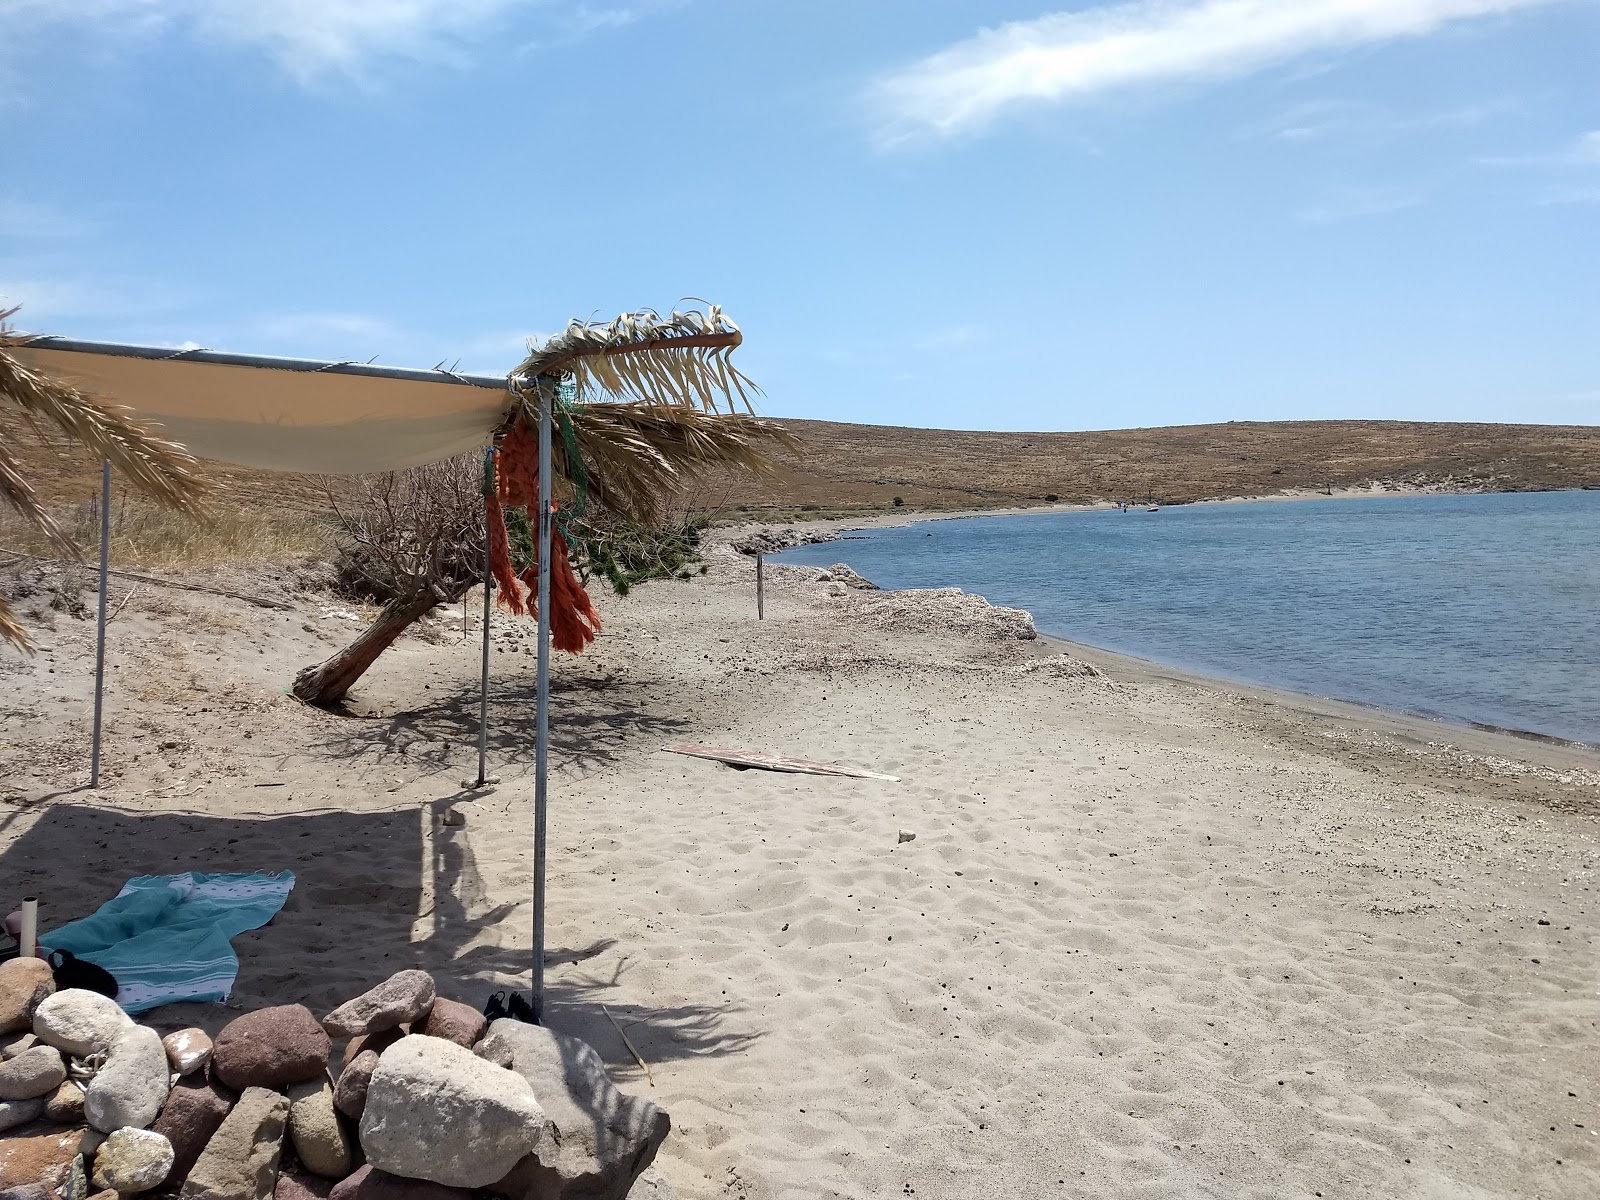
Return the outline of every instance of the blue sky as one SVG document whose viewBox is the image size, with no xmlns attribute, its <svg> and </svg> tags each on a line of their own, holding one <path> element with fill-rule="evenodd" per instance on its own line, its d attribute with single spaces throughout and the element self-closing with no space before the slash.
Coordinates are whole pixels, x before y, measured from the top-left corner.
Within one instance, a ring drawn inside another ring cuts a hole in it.
<svg viewBox="0 0 1600 1200">
<path fill-rule="evenodd" d="M 669 310 L 689 295 L 721 303 L 747 332 L 740 356 L 776 415 L 964 428 L 1077 429 L 1256 419 L 1345 417 L 1600 423 L 1600 4 L 1595 0 L 1172 0 L 1096 3 L 923 0 L 591 0 L 1 0 L 0 298 L 24 305 L 19 327 L 84 337 L 429 366 L 505 371 L 527 337 L 643 305 Z"/>
</svg>

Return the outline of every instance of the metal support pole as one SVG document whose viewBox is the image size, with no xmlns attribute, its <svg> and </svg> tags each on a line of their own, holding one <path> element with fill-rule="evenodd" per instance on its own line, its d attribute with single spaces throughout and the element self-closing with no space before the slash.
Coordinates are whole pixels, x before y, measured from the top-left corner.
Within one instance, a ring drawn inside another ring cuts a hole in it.
<svg viewBox="0 0 1600 1200">
<path fill-rule="evenodd" d="M 491 597 L 492 583 L 492 540 L 488 526 L 490 489 L 495 486 L 493 473 L 495 452 L 493 447 L 486 452 L 484 468 L 485 508 L 485 536 L 483 566 L 484 599 L 483 604 L 479 750 L 479 770 L 475 787 L 482 788 L 486 786 L 487 712 L 489 681 Z"/>
<path fill-rule="evenodd" d="M 107 607 L 110 508 L 111 502 L 111 469 L 109 461 L 102 461 L 102 479 L 99 584 L 92 749 L 90 788 L 98 788 L 100 774 Z"/>
<path fill-rule="evenodd" d="M 534 816 L 532 1007 L 535 1022 L 542 1023 L 544 1014 L 545 890 L 546 828 L 550 638 L 550 570 L 552 547 L 552 523 L 551 500 L 552 468 L 551 444 L 552 404 L 558 380 L 541 376 L 537 383 L 540 404 L 539 447 L 538 593 L 537 598 L 536 757 Z"/>
<path fill-rule="evenodd" d="M 764 555 L 758 553 L 756 557 L 756 585 L 758 608 L 758 620 L 764 619 Z"/>
</svg>

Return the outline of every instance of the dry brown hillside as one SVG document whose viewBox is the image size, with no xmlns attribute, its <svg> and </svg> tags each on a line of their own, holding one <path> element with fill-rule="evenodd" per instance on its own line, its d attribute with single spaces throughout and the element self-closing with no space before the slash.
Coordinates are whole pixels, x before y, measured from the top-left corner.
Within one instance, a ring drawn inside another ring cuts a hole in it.
<svg viewBox="0 0 1600 1200">
<path fill-rule="evenodd" d="M 749 506 L 781 512 L 888 509 L 898 495 L 909 509 L 947 509 L 1038 504 L 1051 495 L 1066 501 L 1156 498 L 1164 504 L 1301 489 L 1361 487 L 1372 483 L 1474 490 L 1510 490 L 1600 487 L 1600 427 L 1354 421 L 1237 423 L 1077 433 L 1002 433 L 937 430 L 793 420 L 782 422 L 803 438 L 804 458 L 782 463 L 774 480 L 719 479 L 698 489 L 695 501 L 713 509 Z M 41 446 L 25 426 L 8 425 L 1 433 L 17 449 L 38 489 L 54 504 L 79 504 L 98 492 L 97 464 Z M 224 494 L 265 510 L 321 510 L 326 501 L 316 480 L 213 464 Z"/>
<path fill-rule="evenodd" d="M 1064 501 L 1154 498 L 1166 504 L 1303 489 L 1363 487 L 1374 483 L 1467 490 L 1510 490 L 1600 487 L 1600 427 L 1357 421 L 1259 422 L 1071 433 L 1000 433 L 901 428 L 798 420 L 784 422 L 805 440 L 805 461 L 784 467 L 773 482 L 726 481 L 727 502 L 789 508 L 811 503 L 827 508 L 883 508 L 899 495 L 908 507 L 938 509 L 1038 504 L 1053 495 Z"/>
</svg>

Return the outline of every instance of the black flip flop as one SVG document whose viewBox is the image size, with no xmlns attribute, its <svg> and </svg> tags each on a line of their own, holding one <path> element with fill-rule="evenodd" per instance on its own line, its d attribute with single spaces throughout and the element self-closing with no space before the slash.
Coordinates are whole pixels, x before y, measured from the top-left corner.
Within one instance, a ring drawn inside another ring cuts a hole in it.
<svg viewBox="0 0 1600 1200">
<path fill-rule="evenodd" d="M 487 1020 L 492 1021 L 505 1018 L 509 1015 L 506 1006 L 505 998 L 507 993 L 503 990 L 492 993 L 483 1010 L 484 1015 Z"/>
<path fill-rule="evenodd" d="M 93 991 L 115 1000 L 121 988 L 112 974 L 98 965 L 78 958 L 70 952 L 60 949 L 49 951 L 48 957 L 57 990 L 72 988 Z"/>
<path fill-rule="evenodd" d="M 531 1004 L 524 998 L 520 992 L 512 992 L 509 1001 L 510 1016 L 518 1021 L 534 1025 L 538 1024 Z"/>
</svg>

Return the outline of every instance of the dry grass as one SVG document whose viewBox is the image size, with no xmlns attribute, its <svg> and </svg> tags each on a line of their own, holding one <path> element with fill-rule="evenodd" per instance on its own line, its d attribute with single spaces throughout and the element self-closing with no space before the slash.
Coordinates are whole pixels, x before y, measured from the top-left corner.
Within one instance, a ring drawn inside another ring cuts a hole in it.
<svg viewBox="0 0 1600 1200">
<path fill-rule="evenodd" d="M 328 557 L 334 529 L 324 517 L 299 511 L 266 511 L 251 507 L 234 506 L 215 510 L 198 519 L 132 502 L 119 504 L 114 498 L 110 528 L 112 565 L 137 568 L 185 569 L 262 560 L 281 561 L 311 556 Z M 91 559 L 96 558 L 100 533 L 99 502 L 96 498 L 57 515 L 57 520 Z M 0 515 L 0 547 L 43 558 L 56 556 L 54 550 L 36 529 L 8 515 Z"/>
</svg>

